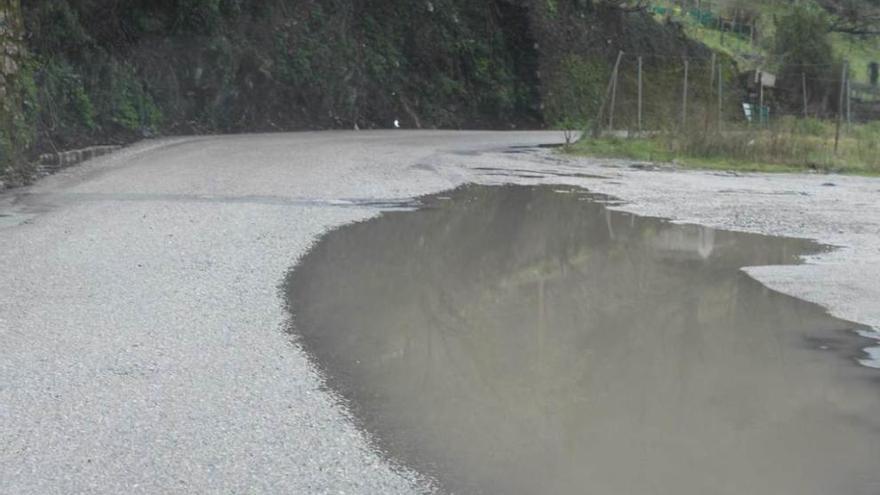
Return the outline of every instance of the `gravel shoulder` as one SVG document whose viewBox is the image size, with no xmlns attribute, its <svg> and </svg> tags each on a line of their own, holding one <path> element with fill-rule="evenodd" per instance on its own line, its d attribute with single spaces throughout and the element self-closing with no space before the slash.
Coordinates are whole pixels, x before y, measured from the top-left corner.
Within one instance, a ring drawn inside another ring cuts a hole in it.
<svg viewBox="0 0 880 495">
<path fill-rule="evenodd" d="M 625 200 L 618 209 L 737 230 L 810 238 L 842 247 L 796 267 L 755 267 L 748 272 L 770 287 L 824 305 L 836 316 L 880 328 L 880 179 L 809 175 L 734 175 L 704 172 L 652 170 L 626 162 L 563 157 L 549 150 L 518 149 L 562 141 L 560 132 L 486 132 L 402 131 L 398 132 L 333 132 L 184 138 L 145 142 L 44 179 L 34 186 L 0 194 L 0 430 L 0 492 L 22 494 L 107 493 L 411 493 L 429 490 L 428 482 L 377 455 L 334 398 L 326 392 L 305 354 L 283 333 L 288 321 L 278 284 L 323 231 L 381 213 L 381 203 L 437 192 L 466 182 L 575 184 Z"/>
</svg>

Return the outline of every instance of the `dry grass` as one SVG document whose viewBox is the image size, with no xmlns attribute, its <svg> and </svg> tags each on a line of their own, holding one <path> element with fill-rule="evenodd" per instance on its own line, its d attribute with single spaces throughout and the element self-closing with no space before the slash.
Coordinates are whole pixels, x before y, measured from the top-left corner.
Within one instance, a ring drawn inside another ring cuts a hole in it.
<svg viewBox="0 0 880 495">
<path fill-rule="evenodd" d="M 665 130 L 651 137 L 622 139 L 608 138 L 594 139 L 584 138 L 569 149 L 571 153 L 611 157 L 622 157 L 652 161 L 676 161 L 688 166 L 703 168 L 762 171 L 816 171 L 875 175 L 880 174 L 880 123 L 843 126 L 836 154 L 834 149 L 835 123 L 808 119 L 783 118 L 768 126 L 727 124 L 721 132 L 716 126 L 692 125 L 687 128 Z"/>
</svg>

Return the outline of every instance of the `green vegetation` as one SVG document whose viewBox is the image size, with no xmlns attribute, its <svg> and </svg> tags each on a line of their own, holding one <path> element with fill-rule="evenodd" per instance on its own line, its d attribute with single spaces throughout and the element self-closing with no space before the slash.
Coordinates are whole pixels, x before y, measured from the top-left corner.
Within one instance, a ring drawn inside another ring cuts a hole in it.
<svg viewBox="0 0 880 495">
<path fill-rule="evenodd" d="M 35 113 L 33 103 L 35 91 L 32 67 L 26 63 L 21 48 L 22 31 L 20 6 L 18 2 L 0 0 L 0 182 L 19 182 L 20 178 L 27 175 L 27 168 L 20 165 L 23 150 L 32 145 L 35 131 Z"/>
<path fill-rule="evenodd" d="M 772 72 L 780 69 L 780 63 L 777 38 L 777 22 L 797 11 L 799 18 L 806 12 L 815 17 L 804 25 L 804 31 L 823 39 L 827 32 L 835 59 L 849 59 L 853 79 L 857 82 L 868 82 L 868 64 L 875 61 L 880 62 L 880 37 L 875 35 L 855 34 L 834 30 L 840 20 L 822 6 L 830 2 L 819 0 L 804 0 L 796 3 L 775 1 L 741 0 L 703 2 L 711 16 L 709 23 L 694 13 L 689 13 L 674 5 L 678 2 L 661 1 L 656 4 L 664 6 L 655 10 L 670 14 L 683 28 L 688 37 L 706 45 L 714 51 L 731 56 L 742 70 L 763 68 Z M 753 28 L 753 37 L 749 37 L 750 31 L 743 26 L 738 33 L 718 30 L 717 15 L 735 19 L 738 12 Z M 878 8 L 860 0 L 849 0 L 853 12 L 869 12 Z M 665 16 L 655 13 L 655 19 L 662 21 Z M 814 22 L 820 17 L 825 17 L 821 25 Z M 809 23 L 811 29 L 805 29 Z"/>
<path fill-rule="evenodd" d="M 336 0 L 300 2 L 281 0 L 88 0 L 35 0 L 22 3 L 20 16 L 26 36 L 29 73 L 11 90 L 17 126 L 0 125 L 0 173 L 13 163 L 21 167 L 37 153 L 101 143 L 121 143 L 159 134 L 387 127 L 396 119 L 406 127 L 539 127 L 543 120 L 538 74 L 541 57 L 528 8 L 513 2 L 484 3 L 467 0 L 432 0 L 424 3 L 405 0 Z M 558 22 L 570 20 L 568 7 L 540 0 L 539 12 L 554 8 Z"/>
<path fill-rule="evenodd" d="M 607 63 L 601 59 L 586 60 L 577 54 L 571 54 L 562 59 L 558 67 L 558 73 L 551 78 L 547 90 L 548 96 L 545 103 L 545 115 L 547 120 L 556 124 L 560 128 L 583 127 L 595 117 L 601 103 L 611 70 Z"/>
<path fill-rule="evenodd" d="M 680 108 L 684 55 L 690 58 L 690 120 L 707 123 L 698 110 L 716 103 L 709 46 L 721 53 L 716 62 L 723 68 L 725 118 L 740 121 L 743 92 L 736 68 L 759 67 L 795 74 L 818 56 L 833 62 L 843 51 L 853 58 L 853 72 L 865 71 L 872 54 L 863 39 L 840 33 L 830 36 L 831 56 L 823 39 L 803 29 L 785 30 L 811 19 L 790 14 L 818 12 L 811 0 L 794 10 L 789 3 L 724 0 L 725 9 L 740 9 L 734 31 L 721 38 L 712 15 L 669 9 L 676 23 L 632 9 L 642 2 L 537 0 L 477 2 L 470 0 L 337 0 L 294 2 L 283 0 L 31 0 L 20 7 L 29 56 L 5 100 L 14 102 L 14 115 L 0 129 L 0 171 L 12 163 L 24 170 L 23 162 L 39 152 L 105 143 L 121 143 L 158 134 L 386 127 L 396 119 L 406 127 L 488 128 L 585 127 L 596 121 L 616 54 L 623 50 L 614 119 L 617 128 L 637 129 L 636 56 L 644 57 L 645 92 L 642 127 L 671 135 L 681 132 Z M 832 86 L 811 88 L 811 103 L 824 108 L 837 105 Z M 793 35 L 786 42 L 772 43 L 776 31 Z M 742 26 L 757 26 L 754 43 Z M 816 85 L 830 77 L 816 73 Z"/>
<path fill-rule="evenodd" d="M 867 81 L 867 62 L 880 58 L 875 39 L 833 32 L 839 20 L 815 2 L 801 2 L 796 5 L 742 0 L 731 0 L 718 14 L 723 17 L 727 32 L 717 29 L 722 20 L 704 11 L 685 11 L 672 6 L 654 8 L 657 20 L 664 22 L 670 15 L 683 25 L 685 33 L 731 59 L 739 70 L 760 68 L 776 73 L 779 91 L 767 94 L 765 102 L 773 106 L 769 126 L 747 124 L 738 103 L 747 99 L 742 93 L 727 100 L 722 132 L 711 110 L 717 108 L 705 94 L 701 101 L 698 93 L 691 101 L 691 118 L 686 126 L 669 124 L 680 113 L 681 93 L 670 92 L 668 98 L 672 105 L 659 111 L 668 121 L 645 126 L 650 137 L 583 139 L 568 150 L 573 153 L 661 162 L 674 162 L 687 167 L 777 172 L 806 170 L 880 175 L 880 124 L 845 124 L 836 149 L 835 144 L 842 52 L 850 59 L 850 78 L 861 73 Z M 803 111 L 802 77 L 806 79 L 810 115 L 825 115 L 827 120 L 799 118 Z M 625 119 L 616 129 L 635 129 L 634 125 Z M 666 85 L 675 85 L 676 76 L 672 75 Z M 702 82 L 702 69 L 698 68 L 696 78 Z M 726 87 L 737 86 L 727 78 Z M 652 110 L 646 103 L 649 122 Z M 787 112 L 799 117 L 783 117 Z"/>
<path fill-rule="evenodd" d="M 535 71 L 535 67 L 522 67 L 534 42 L 528 38 L 527 22 L 502 23 L 505 13 L 492 6 L 461 0 L 435 0 L 416 4 L 403 0 L 383 0 L 307 2 L 296 6 L 282 0 L 180 0 L 172 2 L 131 1 L 123 9 L 113 0 L 35 0 L 24 7 L 25 21 L 37 63 L 41 91 L 38 105 L 54 146 L 112 136 L 122 140 L 158 132 L 224 132 L 308 128 L 385 126 L 396 118 L 413 127 L 429 125 L 458 127 L 469 121 L 480 121 L 482 126 L 508 122 L 536 122 L 540 119 L 530 110 L 537 95 L 536 83 L 518 76 Z M 525 17 L 525 11 L 512 13 L 510 17 Z"/>
<path fill-rule="evenodd" d="M 540 0 L 475 2 L 471 0 L 336 0 L 293 2 L 286 0 L 31 0 L 22 4 L 21 15 L 26 36 L 30 82 L 14 88 L 22 104 L 14 111 L 23 123 L 14 135 L 0 130 L 0 171 L 10 162 L 22 163 L 40 152 L 131 141 L 147 136 L 169 134 L 340 128 L 388 128 L 395 119 L 408 128 L 533 128 L 566 123 L 584 124 L 597 110 L 616 51 L 663 56 L 673 53 L 707 53 L 703 48 L 641 12 L 628 10 L 625 3 L 600 0 Z M 662 62 L 646 64 L 660 75 Z M 628 102 L 621 101 L 622 120 Z"/>
<path fill-rule="evenodd" d="M 854 82 L 863 83 L 869 83 L 869 64 L 873 62 L 880 63 L 880 37 L 870 37 L 856 36 L 839 33 L 831 33 L 830 38 L 835 55 L 838 59 L 846 59 L 849 63 L 851 77 Z"/>
<path fill-rule="evenodd" d="M 827 13 L 817 7 L 795 5 L 777 19 L 773 50 L 777 63 L 777 87 L 790 90 L 780 100 L 785 104 L 784 108 L 792 110 L 802 107 L 802 91 L 797 91 L 805 81 L 809 102 L 814 108 L 819 105 L 819 113 L 829 114 L 822 102 L 834 101 L 833 110 L 837 111 L 837 99 L 832 97 L 840 94 L 839 82 L 843 63 L 835 59 L 834 52 L 828 32 L 830 23 Z"/>
<path fill-rule="evenodd" d="M 621 138 L 605 137 L 597 139 L 584 138 L 568 149 L 570 153 L 613 158 L 623 158 L 655 162 L 674 162 L 686 167 L 748 171 L 776 172 L 812 171 L 874 175 L 880 174 L 880 123 L 853 125 L 840 139 L 837 153 L 834 152 L 835 123 L 810 119 L 784 118 L 767 128 L 740 126 L 729 128 L 719 133 L 716 129 L 692 128 L 685 132 L 664 132 L 645 138 Z"/>
<path fill-rule="evenodd" d="M 756 47 L 751 41 L 742 37 L 721 32 L 713 27 L 707 27 L 697 23 L 685 23 L 685 32 L 688 37 L 705 45 L 715 52 L 726 55 L 737 62 L 742 69 L 750 69 L 757 68 L 764 57 L 760 54 L 764 53 L 760 47 Z"/>
</svg>

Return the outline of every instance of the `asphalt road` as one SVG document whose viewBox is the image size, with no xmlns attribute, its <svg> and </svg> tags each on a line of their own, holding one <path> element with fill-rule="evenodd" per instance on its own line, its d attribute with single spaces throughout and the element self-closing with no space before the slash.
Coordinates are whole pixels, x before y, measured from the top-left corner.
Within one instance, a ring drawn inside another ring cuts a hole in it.
<svg viewBox="0 0 880 495">
<path fill-rule="evenodd" d="M 241 136 L 146 143 L 53 176 L 28 189 L 8 192 L 0 203 L 6 226 L 0 237 L 0 494 L 142 493 L 412 493 L 416 476 L 394 468 L 370 451 L 366 441 L 321 387 L 318 377 L 284 332 L 287 317 L 278 288 L 286 273 L 320 233 L 331 227 L 377 214 L 373 201 L 409 197 L 455 185 L 456 179 L 439 173 L 431 166 L 437 154 L 557 141 L 558 134 L 369 133 L 365 132 Z"/>
<path fill-rule="evenodd" d="M 640 170 L 625 162 L 564 160 L 543 152 L 521 153 L 508 147 L 559 142 L 561 133 L 404 132 L 312 133 L 176 139 L 142 143 L 0 196 L 0 494 L 141 493 L 412 493 L 426 489 L 426 480 L 377 456 L 334 398 L 321 388 L 320 377 L 285 332 L 288 319 L 278 284 L 322 231 L 376 215 L 389 203 L 453 187 L 466 181 L 578 184 L 628 200 L 627 210 L 742 230 L 802 236 L 847 246 L 804 267 L 756 268 L 752 275 L 773 287 L 828 306 L 836 316 L 880 326 L 880 216 L 878 179 L 797 175 L 735 177 L 721 174 Z"/>
</svg>

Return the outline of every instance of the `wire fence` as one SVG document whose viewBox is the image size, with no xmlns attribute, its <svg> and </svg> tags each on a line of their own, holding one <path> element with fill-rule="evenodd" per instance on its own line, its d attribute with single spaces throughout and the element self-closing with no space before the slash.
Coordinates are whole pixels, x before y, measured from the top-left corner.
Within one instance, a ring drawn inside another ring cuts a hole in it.
<svg viewBox="0 0 880 495">
<path fill-rule="evenodd" d="M 761 70 L 740 72 L 730 60 L 716 55 L 679 57 L 662 55 L 634 55 L 621 52 L 610 74 L 606 90 L 592 124 L 594 130 L 649 132 L 697 126 L 723 128 L 726 123 L 768 126 L 774 121 L 787 117 L 811 118 L 829 121 L 839 120 L 848 124 L 878 119 L 880 105 L 864 95 L 872 91 L 861 85 L 853 85 L 847 63 L 837 64 L 802 64 L 780 75 Z"/>
</svg>

